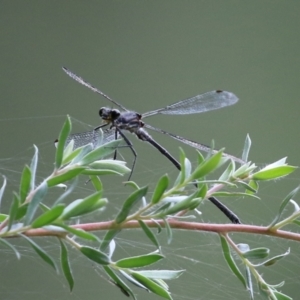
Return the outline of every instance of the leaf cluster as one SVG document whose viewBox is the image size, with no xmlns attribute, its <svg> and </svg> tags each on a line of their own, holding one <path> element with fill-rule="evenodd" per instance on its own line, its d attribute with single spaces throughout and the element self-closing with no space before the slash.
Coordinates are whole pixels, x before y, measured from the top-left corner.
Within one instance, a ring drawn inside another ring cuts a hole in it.
<svg viewBox="0 0 300 300">
<path fill-rule="evenodd" d="M 198 151 L 198 164 L 194 169 L 182 150 L 180 154 L 181 171 L 172 185 L 168 175 L 163 175 L 158 181 L 151 197 L 147 197 L 149 187 L 139 187 L 135 182 L 126 182 L 133 188 L 133 192 L 124 200 L 118 214 L 108 222 L 99 222 L 95 225 L 99 230 L 106 230 L 102 240 L 96 234 L 91 232 L 95 227 L 82 224 L 74 226 L 75 221 L 88 214 L 102 212 L 109 200 L 103 197 L 103 187 L 99 176 L 112 175 L 123 175 L 130 172 L 124 162 L 106 158 L 116 152 L 121 140 L 116 140 L 103 144 L 90 144 L 74 149 L 74 140 L 67 143 L 71 128 L 71 123 L 68 117 L 61 131 L 57 146 L 54 171 L 39 184 L 35 183 L 38 164 L 38 151 L 37 146 L 30 166 L 24 167 L 21 179 L 19 192 L 14 192 L 8 213 L 0 215 L 0 241 L 13 250 L 19 260 L 20 254 L 13 244 L 8 239 L 12 237 L 19 237 L 27 240 L 38 256 L 58 272 L 59 268 L 53 258 L 30 237 L 52 235 L 57 237 L 61 253 L 60 262 L 61 269 L 72 291 L 74 284 L 74 277 L 69 259 L 68 245 L 103 268 L 110 280 L 126 295 L 136 299 L 130 284 L 167 299 L 173 299 L 165 281 L 178 278 L 185 270 L 163 270 L 152 269 L 148 268 L 164 258 L 161 245 L 152 227 L 156 227 L 158 234 L 164 229 L 167 233 L 168 244 L 172 242 L 172 231 L 175 227 L 188 230 L 200 222 L 190 222 L 197 214 L 199 206 L 204 200 L 214 196 L 239 197 L 257 197 L 258 181 L 271 180 L 286 176 L 296 169 L 286 163 L 286 159 L 282 159 L 260 170 L 252 163 L 247 161 L 251 140 L 247 136 L 242 159 L 246 162 L 238 168 L 231 159 L 227 165 L 221 150 L 205 158 Z M 253 285 L 252 281 L 255 280 L 261 293 L 269 299 L 291 299 L 277 290 L 284 284 L 272 285 L 266 283 L 259 271 L 262 266 L 270 266 L 289 254 L 289 250 L 283 254 L 267 259 L 270 250 L 264 247 L 253 249 L 247 244 L 233 242 L 224 227 L 219 233 L 224 258 L 232 272 L 249 292 L 251 299 L 254 299 Z M 144 234 L 156 248 L 154 252 L 123 258 L 115 261 L 113 257 L 116 247 L 115 237 L 130 226 L 134 228 L 141 228 Z M 299 225 L 300 211 L 293 198 L 300 187 L 298 187 L 283 200 L 277 215 L 265 231 L 275 236 L 279 229 L 291 223 Z M 70 204 L 66 204 L 66 197 L 71 195 L 77 184 L 77 178 L 82 175 L 89 176 L 95 191 L 83 199 L 75 199 Z M 63 192 L 51 206 L 47 205 L 45 199 L 49 189 L 55 187 L 63 187 Z M 282 213 L 288 203 L 294 203 L 294 213 L 282 220 Z M 221 166 L 225 169 L 217 180 L 209 180 L 205 178 Z M 0 193 L 0 200 L 2 199 L 6 185 L 5 178 Z M 245 271 L 241 271 L 236 262 L 237 258 L 242 263 Z M 264 260 L 259 263 L 252 262 L 257 259 Z M 244 225 L 233 225 L 238 228 Z"/>
</svg>

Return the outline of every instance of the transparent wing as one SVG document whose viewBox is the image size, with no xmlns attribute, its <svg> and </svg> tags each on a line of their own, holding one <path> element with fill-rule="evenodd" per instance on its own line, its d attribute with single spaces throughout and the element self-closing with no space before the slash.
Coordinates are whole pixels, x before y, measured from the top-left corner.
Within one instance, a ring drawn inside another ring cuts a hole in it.
<svg viewBox="0 0 300 300">
<path fill-rule="evenodd" d="M 144 124 L 144 128 L 147 128 L 167 135 L 171 137 L 176 140 L 195 148 L 206 152 L 210 152 L 214 153 L 218 152 L 216 150 L 212 150 L 210 147 L 200 143 L 190 140 L 187 139 L 177 135 L 170 133 L 158 128 L 156 128 L 148 124 Z M 241 164 L 242 164 L 246 163 L 241 159 L 229 154 L 225 153 L 223 153 L 223 156 L 234 160 L 235 161 Z"/>
<path fill-rule="evenodd" d="M 187 114 L 195 114 L 217 109 L 231 105 L 235 104 L 238 100 L 237 96 L 230 92 L 224 91 L 216 90 L 192 97 L 167 106 L 164 108 L 158 109 L 153 111 L 147 112 L 142 115 L 143 118 L 151 116 L 151 115 L 160 114 L 180 115 Z"/>
<path fill-rule="evenodd" d="M 90 143 L 92 143 L 93 147 L 96 147 L 97 145 L 106 143 L 115 139 L 115 130 L 113 129 L 108 129 L 102 130 L 102 134 L 100 129 L 96 129 L 98 130 L 93 130 L 85 132 L 72 134 L 69 136 L 66 142 L 66 146 L 71 140 L 74 140 L 74 145 L 73 149 L 75 149 L 81 147 Z"/>
<path fill-rule="evenodd" d="M 96 93 L 100 94 L 102 96 L 107 99 L 114 104 L 120 108 L 126 111 L 128 111 L 126 108 L 119 103 L 112 99 L 104 93 L 92 85 L 91 84 L 68 69 L 64 67 L 62 67 L 63 71 L 72 78 L 81 84 L 87 87 Z"/>
</svg>

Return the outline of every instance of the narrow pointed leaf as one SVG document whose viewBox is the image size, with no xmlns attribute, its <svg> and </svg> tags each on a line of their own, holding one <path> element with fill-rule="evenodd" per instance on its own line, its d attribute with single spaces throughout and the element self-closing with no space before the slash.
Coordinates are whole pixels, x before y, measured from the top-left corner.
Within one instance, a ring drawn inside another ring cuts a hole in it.
<svg viewBox="0 0 300 300">
<path fill-rule="evenodd" d="M 258 248 L 252 249 L 248 251 L 243 253 L 243 257 L 249 259 L 261 259 L 265 258 L 269 255 L 270 251 L 268 248 L 260 247 L 262 248 Z"/>
<path fill-rule="evenodd" d="M 104 253 L 100 251 L 90 247 L 86 246 L 82 246 L 80 249 L 81 253 L 83 254 L 91 260 L 101 265 L 107 265 L 111 262 L 109 257 Z"/>
<path fill-rule="evenodd" d="M 274 219 L 269 226 L 270 227 L 274 226 L 277 223 L 281 216 L 285 208 L 292 198 L 296 195 L 300 188 L 300 186 L 299 186 L 296 188 L 287 195 L 282 202 L 279 209 L 278 213 Z"/>
<path fill-rule="evenodd" d="M 209 158 L 196 168 L 196 169 L 191 175 L 191 179 L 198 179 L 203 177 L 215 170 L 218 167 L 222 157 L 222 152 L 218 151 L 220 152 L 218 152 Z"/>
<path fill-rule="evenodd" d="M 18 209 L 20 204 L 20 201 L 17 194 L 15 193 L 14 192 L 13 200 L 10 207 L 9 214 L 9 220 L 7 228 L 7 230 L 8 232 L 11 228 L 13 224 L 13 223 L 17 218 Z"/>
<path fill-rule="evenodd" d="M 72 182 L 67 188 L 61 196 L 54 202 L 53 206 L 55 206 L 62 202 L 70 195 L 71 195 L 77 185 L 78 181 L 78 177 L 75 177 L 75 178 Z"/>
<path fill-rule="evenodd" d="M 66 207 L 63 213 L 62 218 L 62 219 L 66 220 L 70 218 L 78 216 L 89 213 L 98 209 L 106 205 L 107 204 L 107 200 L 103 198 L 104 199 L 98 199 L 102 196 L 102 191 L 93 194 L 81 200 L 81 199 L 74 201 Z"/>
<path fill-rule="evenodd" d="M 31 201 L 28 206 L 26 214 L 24 223 L 26 226 L 29 225 L 34 216 L 35 213 L 38 207 L 40 202 L 42 202 L 47 193 L 48 190 L 47 183 L 45 180 L 39 187 L 38 189 L 31 200 Z"/>
<path fill-rule="evenodd" d="M 172 300 L 172 298 L 170 294 L 167 290 L 163 288 L 152 280 L 136 272 L 132 272 L 131 274 L 135 279 L 146 287 L 152 292 L 155 294 L 160 296 L 166 299 L 168 299 Z"/>
<path fill-rule="evenodd" d="M 149 289 L 138 281 L 134 279 L 131 275 L 126 273 L 126 272 L 121 269 L 119 270 L 122 275 L 131 283 L 136 286 L 145 290 L 148 292 L 149 292 Z"/>
<path fill-rule="evenodd" d="M 224 172 L 223 173 L 220 177 L 219 180 L 224 181 L 226 181 L 230 179 L 234 170 L 234 165 L 235 167 L 234 161 L 231 161 Z"/>
<path fill-rule="evenodd" d="M 103 186 L 101 181 L 99 177 L 97 176 L 92 175 L 91 177 L 90 175 L 90 179 L 93 185 L 95 190 L 97 191 L 101 191 L 103 190 Z"/>
<path fill-rule="evenodd" d="M 55 224 L 55 226 L 58 226 L 64 229 L 75 236 L 83 239 L 100 243 L 101 242 L 99 238 L 95 235 L 93 233 L 89 232 L 79 229 L 74 228 L 63 224 Z"/>
<path fill-rule="evenodd" d="M 277 291 L 275 291 L 273 292 L 276 297 L 276 300 L 293 300 L 293 298 L 289 297 L 290 296 L 284 294 Z"/>
<path fill-rule="evenodd" d="M 52 208 L 38 217 L 32 222 L 31 227 L 34 228 L 39 228 L 52 223 L 53 222 L 62 214 L 65 207 L 65 205 L 61 204 L 58 205 Z"/>
<path fill-rule="evenodd" d="M 186 171 L 185 167 L 186 167 L 185 161 L 186 157 L 184 152 L 182 148 L 180 148 L 180 164 L 181 168 L 179 176 L 180 176 L 180 178 L 179 183 L 181 184 L 185 181 L 186 177 Z"/>
<path fill-rule="evenodd" d="M 88 144 L 84 146 L 79 148 L 75 149 L 73 155 L 74 157 L 70 163 L 69 165 L 74 165 L 80 163 L 85 156 L 90 153 L 94 149 L 92 144 Z M 75 154 L 77 155 L 74 156 L 74 154 Z"/>
<path fill-rule="evenodd" d="M 265 168 L 253 174 L 252 177 L 253 180 L 271 180 L 276 179 L 281 177 L 286 176 L 293 172 L 298 168 L 294 166 L 284 165 L 286 166 L 280 166 L 269 169 L 268 166 Z"/>
<path fill-rule="evenodd" d="M 20 185 L 20 201 L 21 205 L 25 201 L 26 197 L 30 191 L 31 187 L 31 172 L 30 168 L 26 165 L 23 170 Z"/>
<path fill-rule="evenodd" d="M 186 209 L 192 209 L 196 203 L 200 202 L 199 201 L 198 194 L 201 192 L 198 190 L 192 194 L 185 199 L 181 201 L 180 201 L 166 210 L 164 213 L 166 214 L 164 215 L 171 215 L 179 212 Z"/>
<path fill-rule="evenodd" d="M 120 173 L 114 170 L 102 169 L 95 169 L 85 168 L 83 172 L 82 173 L 83 175 L 94 176 L 99 176 L 112 175 L 116 175 L 123 176 L 124 174 L 125 173 Z"/>
<path fill-rule="evenodd" d="M 0 238 L 0 242 L 2 243 L 11 249 L 15 254 L 17 258 L 18 259 L 22 258 L 21 257 L 20 253 L 18 252 L 16 248 L 5 239 Z"/>
<path fill-rule="evenodd" d="M 159 254 L 147 254 L 149 255 L 144 255 L 126 258 L 119 260 L 115 263 L 116 265 L 117 266 L 121 268 L 131 268 L 142 267 L 150 265 L 164 258 L 164 256 Z"/>
<path fill-rule="evenodd" d="M 102 241 L 100 248 L 100 250 L 104 252 L 106 250 L 110 243 L 121 230 L 119 229 L 111 229 L 107 231 Z"/>
<path fill-rule="evenodd" d="M 82 165 L 88 165 L 96 161 L 106 157 L 109 155 L 113 154 L 118 147 L 122 140 L 113 140 L 113 141 L 106 143 L 99 147 L 93 150 L 84 157 L 82 159 L 80 163 Z"/>
<path fill-rule="evenodd" d="M 6 182 L 6 177 L 3 176 L 3 182 L 2 186 L 0 190 L 0 206 L 1 204 L 2 198 L 4 193 L 7 181 Z"/>
<path fill-rule="evenodd" d="M 7 218 L 8 220 L 9 215 L 7 214 L 0 214 L 0 223 L 6 220 Z"/>
<path fill-rule="evenodd" d="M 147 187 L 143 187 L 133 192 L 125 201 L 121 210 L 117 216 L 115 220 L 117 224 L 119 224 L 123 222 L 127 217 L 130 212 L 130 211 L 134 205 L 138 202 L 146 195 L 148 189 Z"/>
<path fill-rule="evenodd" d="M 108 266 L 103 266 L 104 269 L 108 275 L 113 281 L 122 291 L 123 293 L 126 292 L 134 299 L 137 300 L 134 294 L 130 288 L 124 282 L 120 277 L 116 275 L 114 271 Z"/>
<path fill-rule="evenodd" d="M 246 276 L 247 290 L 249 291 L 250 295 L 250 299 L 252 300 L 254 299 L 254 295 L 252 282 L 251 273 L 249 268 L 246 264 Z"/>
<path fill-rule="evenodd" d="M 68 115 L 67 118 L 59 135 L 59 137 L 56 151 L 55 164 L 56 169 L 60 168 L 61 165 L 63 160 L 63 155 L 66 141 L 71 131 L 71 123 L 70 118 Z"/>
<path fill-rule="evenodd" d="M 249 153 L 250 152 L 251 144 L 251 140 L 249 135 L 248 133 L 245 140 L 244 147 L 242 156 L 242 160 L 246 162 L 247 162 Z"/>
<path fill-rule="evenodd" d="M 59 239 L 61 248 L 60 256 L 61 260 L 61 267 L 63 271 L 64 275 L 68 282 L 70 289 L 70 291 L 72 291 L 74 286 L 74 280 L 72 272 L 70 265 L 67 248 L 66 247 L 62 241 L 63 240 Z"/>
<path fill-rule="evenodd" d="M 47 180 L 48 187 L 52 187 L 70 180 L 82 173 L 85 169 L 85 167 L 75 167 L 77 168 L 73 168 L 62 174 L 54 176 Z"/>
<path fill-rule="evenodd" d="M 244 182 L 239 182 L 239 184 L 243 183 L 242 184 L 246 189 L 246 191 L 245 192 L 249 194 L 257 193 L 259 186 L 257 182 L 253 180 L 250 180 L 250 182 L 248 184 Z"/>
<path fill-rule="evenodd" d="M 224 236 L 220 235 L 221 243 L 222 248 L 224 257 L 229 267 L 232 271 L 242 283 L 243 284 L 245 288 L 247 288 L 246 281 L 244 277 L 236 264 L 233 259 L 230 252 L 229 246 Z"/>
<path fill-rule="evenodd" d="M 185 271 L 186 270 L 144 270 L 142 271 L 135 271 L 138 273 L 148 278 L 154 279 L 158 279 L 169 280 L 176 279 L 182 275 Z"/>
<path fill-rule="evenodd" d="M 169 177 L 165 173 L 159 180 L 157 184 L 153 194 L 152 196 L 151 203 L 154 204 L 158 203 L 161 199 L 169 184 Z"/>
<path fill-rule="evenodd" d="M 38 161 L 38 148 L 34 145 L 35 152 L 30 165 L 31 177 L 30 188 L 32 191 L 35 187 L 36 173 Z"/>
<path fill-rule="evenodd" d="M 163 220 L 164 222 L 167 234 L 167 243 L 170 244 L 171 244 L 173 236 L 173 233 L 171 228 L 167 220 L 167 219 L 164 218 Z"/>
<path fill-rule="evenodd" d="M 244 197 L 243 196 L 249 197 L 260 200 L 261 199 L 257 196 L 256 195 L 242 192 L 216 192 L 211 195 L 218 197 L 218 196 L 225 197 L 240 196 Z"/>
<path fill-rule="evenodd" d="M 104 160 L 99 160 L 92 163 L 88 166 L 92 169 L 108 170 L 113 171 L 120 174 L 125 174 L 130 172 L 130 169 L 127 167 L 125 162 L 123 161 L 118 160 L 102 159 Z"/>
<path fill-rule="evenodd" d="M 151 230 L 142 220 L 138 220 L 139 223 L 144 232 L 154 245 L 159 249 L 160 247 L 159 243 L 156 237 Z"/>
<path fill-rule="evenodd" d="M 274 264 L 279 260 L 287 256 L 288 254 L 289 256 L 290 250 L 289 248 L 288 251 L 285 252 L 285 253 L 275 256 L 268 260 L 263 263 L 264 266 L 270 266 Z"/>
<path fill-rule="evenodd" d="M 57 273 L 58 271 L 57 267 L 54 261 L 41 247 L 28 237 L 24 235 L 20 235 L 28 241 L 31 246 L 40 257 L 47 263 L 54 268 Z"/>
</svg>

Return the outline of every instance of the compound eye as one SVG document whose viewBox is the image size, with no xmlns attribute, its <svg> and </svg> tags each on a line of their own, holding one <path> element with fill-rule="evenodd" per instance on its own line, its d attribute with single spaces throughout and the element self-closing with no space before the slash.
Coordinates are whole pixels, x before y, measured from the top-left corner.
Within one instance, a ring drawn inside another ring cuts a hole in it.
<svg viewBox="0 0 300 300">
<path fill-rule="evenodd" d="M 99 112 L 99 116 L 102 117 L 105 110 L 104 108 L 100 108 Z"/>
<path fill-rule="evenodd" d="M 111 112 L 111 118 L 114 120 L 120 116 L 120 111 L 116 109 L 112 109 Z"/>
</svg>

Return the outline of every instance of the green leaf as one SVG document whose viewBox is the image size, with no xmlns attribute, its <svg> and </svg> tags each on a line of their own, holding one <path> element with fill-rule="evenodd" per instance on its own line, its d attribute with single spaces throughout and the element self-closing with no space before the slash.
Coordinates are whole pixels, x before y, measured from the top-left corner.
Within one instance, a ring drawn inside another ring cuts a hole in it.
<svg viewBox="0 0 300 300">
<path fill-rule="evenodd" d="M 229 246 L 226 239 L 223 235 L 219 235 L 221 240 L 221 244 L 223 252 L 224 257 L 229 267 L 232 271 L 242 283 L 243 284 L 245 288 L 247 288 L 246 281 L 238 267 L 234 261 L 231 255 L 230 251 Z"/>
<path fill-rule="evenodd" d="M 14 192 L 13 200 L 10 207 L 9 214 L 9 220 L 7 228 L 7 232 L 8 231 L 10 230 L 12 226 L 14 221 L 15 221 L 17 216 L 18 210 L 20 203 L 20 201 L 17 194 Z"/>
<path fill-rule="evenodd" d="M 99 160 L 94 162 L 89 165 L 89 168 L 94 169 L 106 170 L 115 171 L 115 173 L 121 174 L 125 174 L 130 172 L 130 169 L 126 166 L 126 162 L 118 160 L 106 159 L 102 160 Z"/>
<path fill-rule="evenodd" d="M 110 243 L 121 230 L 119 229 L 111 229 L 107 231 L 102 241 L 100 248 L 101 251 L 105 251 L 109 245 Z"/>
<path fill-rule="evenodd" d="M 265 258 L 269 255 L 270 251 L 268 248 L 262 247 L 261 248 L 257 248 L 249 250 L 250 251 L 243 252 L 243 257 L 249 259 L 261 259 Z"/>
<path fill-rule="evenodd" d="M 228 165 L 226 169 L 220 177 L 219 180 L 221 181 L 225 181 L 230 180 L 230 179 L 232 176 L 234 169 L 235 165 L 234 161 L 231 161 Z"/>
<path fill-rule="evenodd" d="M 281 166 L 270 168 L 268 166 L 257 172 L 252 175 L 252 179 L 255 180 L 271 180 L 276 179 L 281 177 L 286 176 L 293 172 L 297 169 L 297 167 L 286 165 L 285 166 Z"/>
<path fill-rule="evenodd" d="M 31 201 L 28 206 L 24 222 L 25 226 L 29 225 L 38 207 L 40 202 L 42 202 L 48 190 L 47 183 L 45 180 L 38 188 L 32 198 Z"/>
<path fill-rule="evenodd" d="M 20 201 L 21 205 L 25 201 L 27 196 L 30 191 L 31 187 L 31 172 L 30 168 L 26 165 L 23 170 L 20 185 Z"/>
<path fill-rule="evenodd" d="M 12 250 L 13 250 L 17 258 L 18 259 L 22 258 L 21 257 L 20 253 L 18 252 L 16 248 L 12 245 L 5 239 L 0 238 L 0 242 L 7 246 L 8 247 Z"/>
<path fill-rule="evenodd" d="M 163 219 L 165 226 L 167 234 L 167 243 L 170 244 L 171 244 L 172 239 L 173 237 L 173 233 L 171 228 L 167 220 L 168 219 L 163 218 Z"/>
<path fill-rule="evenodd" d="M 40 257 L 47 263 L 54 268 L 57 273 L 58 273 L 58 270 L 56 265 L 52 258 L 38 245 L 28 237 L 22 234 L 20 235 L 27 240 L 31 246 Z"/>
<path fill-rule="evenodd" d="M 75 236 L 86 240 L 93 241 L 100 243 L 101 242 L 99 238 L 95 235 L 89 232 L 82 230 L 83 229 L 78 229 L 68 226 L 64 224 L 55 224 L 55 226 L 58 226 L 64 229 Z"/>
<path fill-rule="evenodd" d="M 7 181 L 6 182 L 6 177 L 3 176 L 3 182 L 2 186 L 0 190 L 0 206 L 1 204 L 2 198 L 4 193 Z"/>
<path fill-rule="evenodd" d="M 254 294 L 252 282 L 251 273 L 249 268 L 246 264 L 245 268 L 246 266 L 246 276 L 247 290 L 249 291 L 250 295 L 250 299 L 253 300 L 254 298 Z"/>
<path fill-rule="evenodd" d="M 277 291 L 275 291 L 273 292 L 276 297 L 276 300 L 292 300 L 294 299 L 284 294 Z"/>
<path fill-rule="evenodd" d="M 136 271 L 136 273 L 138 273 L 148 278 L 154 279 L 158 279 L 169 280 L 175 279 L 182 275 L 185 271 L 186 270 L 145 270 L 141 271 Z"/>
<path fill-rule="evenodd" d="M 53 206 L 55 206 L 62 202 L 63 201 L 70 195 L 71 195 L 77 185 L 78 181 L 78 177 L 75 177 L 75 178 L 65 191 L 54 203 Z"/>
<path fill-rule="evenodd" d="M 195 171 L 191 174 L 191 180 L 198 179 L 203 177 L 215 170 L 218 167 L 222 157 L 222 152 L 220 151 L 218 152 L 209 158 L 197 167 Z"/>
<path fill-rule="evenodd" d="M 121 268 L 129 268 L 142 267 L 150 265 L 164 258 L 164 256 L 159 254 L 152 254 L 154 253 L 150 254 L 126 258 L 119 260 L 115 263 L 115 265 Z"/>
<path fill-rule="evenodd" d="M 7 214 L 1 214 L 0 212 L 0 223 L 6 220 L 7 218 L 8 220 L 9 215 Z"/>
<path fill-rule="evenodd" d="M 65 205 L 64 204 L 60 204 L 56 206 L 47 211 L 33 221 L 31 225 L 32 228 L 39 228 L 52 223 L 53 222 L 62 214 L 65 207 Z"/>
<path fill-rule="evenodd" d="M 202 200 L 201 198 L 198 198 L 200 191 L 198 190 L 194 192 L 194 193 L 187 197 L 183 200 L 178 202 L 172 206 L 165 210 L 164 214 L 167 215 L 171 215 L 187 209 L 191 209 L 195 207 L 195 205 L 198 206 Z"/>
<path fill-rule="evenodd" d="M 92 151 L 92 146 L 85 145 L 81 147 L 79 147 L 74 150 L 71 151 L 69 150 L 74 148 L 74 140 L 71 140 L 68 144 L 64 150 L 62 165 L 67 165 L 67 164 L 71 165 L 75 163 L 75 160 L 80 154 L 82 158 L 85 155 L 82 155 L 83 148 L 87 148 L 91 149 L 88 151 Z"/>
<path fill-rule="evenodd" d="M 286 206 L 290 201 L 297 193 L 299 190 L 300 186 L 299 186 L 296 188 L 287 195 L 282 202 L 279 209 L 278 213 L 275 217 L 274 219 L 268 227 L 270 228 L 274 226 L 277 223 L 281 216 Z"/>
<path fill-rule="evenodd" d="M 15 220 L 21 220 L 19 219 L 23 218 L 27 211 L 29 203 L 25 203 L 27 204 L 24 204 L 20 206 L 19 206 L 16 216 Z"/>
<path fill-rule="evenodd" d="M 246 189 L 245 193 L 250 194 L 257 193 L 259 186 L 257 182 L 253 180 L 250 180 L 248 184 L 242 181 L 240 181 L 237 183 L 241 185 Z"/>
<path fill-rule="evenodd" d="M 59 137 L 56 151 L 55 164 L 56 169 L 59 169 L 62 163 L 63 159 L 63 155 L 66 141 L 71 131 L 71 123 L 70 118 L 68 115 L 67 118 L 65 122 L 59 135 Z"/>
<path fill-rule="evenodd" d="M 216 196 L 216 197 L 220 196 L 225 197 L 230 197 L 237 196 L 242 197 L 244 196 L 249 197 L 260 200 L 261 199 L 257 196 L 253 194 L 250 194 L 242 192 L 224 192 L 220 191 L 222 192 L 216 192 L 212 194 L 212 196 Z"/>
<path fill-rule="evenodd" d="M 151 203 L 153 204 L 157 204 L 161 199 L 169 184 L 169 178 L 167 174 L 164 174 L 159 180 L 157 184 L 153 194 L 152 196 Z"/>
<path fill-rule="evenodd" d="M 95 169 L 85 168 L 85 169 L 82 173 L 83 175 L 94 176 L 99 176 L 112 175 L 116 175 L 123 176 L 124 174 L 125 173 L 120 173 L 113 170 L 101 169 Z"/>
<path fill-rule="evenodd" d="M 204 161 L 205 160 L 203 155 L 200 151 L 196 150 L 197 152 L 197 159 L 198 165 L 202 164 Z"/>
<path fill-rule="evenodd" d="M 103 190 L 103 186 L 101 181 L 99 177 L 97 176 L 92 175 L 91 174 L 90 179 L 93 185 L 95 190 L 97 191 L 101 191 Z"/>
<path fill-rule="evenodd" d="M 86 246 L 83 246 L 79 248 L 82 254 L 83 254 L 91 260 L 101 265 L 107 265 L 111 262 L 109 257 L 104 253 L 100 251 L 90 247 Z"/>
<path fill-rule="evenodd" d="M 125 295 L 130 296 L 134 299 L 136 300 L 136 298 L 132 291 L 124 282 L 119 276 L 117 276 L 109 266 L 103 266 L 104 269 L 108 275 L 113 281 L 121 290 Z"/>
<path fill-rule="evenodd" d="M 73 152 L 72 156 L 75 156 L 69 164 L 70 165 L 75 165 L 81 162 L 82 159 L 94 149 L 92 144 L 87 144 L 83 146 L 79 148 L 78 148 Z M 66 160 L 67 162 L 67 157 Z"/>
<path fill-rule="evenodd" d="M 103 198 L 100 198 L 102 194 L 102 191 L 93 194 L 83 199 L 76 200 L 71 203 L 65 208 L 63 213 L 61 217 L 61 219 L 65 220 L 82 215 L 95 211 L 104 206 L 108 203 L 107 199 Z"/>
<path fill-rule="evenodd" d="M 152 292 L 166 299 L 168 299 L 172 300 L 172 298 L 169 292 L 165 289 L 161 287 L 162 286 L 156 283 L 152 280 L 136 272 L 132 272 L 131 274 L 133 277 L 135 279 L 150 290 Z"/>
<path fill-rule="evenodd" d="M 47 180 L 48 187 L 52 187 L 70 180 L 77 176 L 85 170 L 85 167 L 78 167 L 70 169 L 69 170 L 59 175 L 55 175 Z"/>
<path fill-rule="evenodd" d="M 288 249 L 285 253 L 275 256 L 272 258 L 268 260 L 261 264 L 265 266 L 270 266 L 274 264 L 279 260 L 283 258 L 288 255 L 289 255 L 290 251 L 290 249 Z"/>
<path fill-rule="evenodd" d="M 38 161 L 38 148 L 34 145 L 35 152 L 30 165 L 31 177 L 30 188 L 32 191 L 35 187 L 36 173 Z"/>
<path fill-rule="evenodd" d="M 244 147 L 242 156 L 242 160 L 246 162 L 247 162 L 249 153 L 250 152 L 251 144 L 251 140 L 249 135 L 248 133 L 245 140 Z"/>
<path fill-rule="evenodd" d="M 147 291 L 148 293 L 149 291 L 149 289 L 140 283 L 136 280 L 129 274 L 128 274 L 124 271 L 121 269 L 119 271 L 128 281 L 134 285 Z"/>
<path fill-rule="evenodd" d="M 80 165 L 88 165 L 96 161 L 108 156 L 108 155 L 113 154 L 118 147 L 119 145 L 122 141 L 121 139 L 117 139 L 119 140 L 114 140 L 110 142 L 106 143 L 99 147 L 95 149 L 83 157 L 81 161 L 80 160 Z"/>
<path fill-rule="evenodd" d="M 160 249 L 160 246 L 158 241 L 156 237 L 151 230 L 142 220 L 138 220 L 139 223 L 144 232 L 154 245 L 159 249 Z"/>
<path fill-rule="evenodd" d="M 115 220 L 116 223 L 119 224 L 123 222 L 127 217 L 130 212 L 130 211 L 134 205 L 138 202 L 146 195 L 148 187 L 143 187 L 133 192 L 125 201 L 121 210 L 117 216 Z"/>
<path fill-rule="evenodd" d="M 61 248 L 61 257 L 60 255 L 61 261 L 61 267 L 63 271 L 64 275 L 68 282 L 70 289 L 70 291 L 72 291 L 74 286 L 74 281 L 72 271 L 70 265 L 67 248 L 66 247 L 60 238 L 59 240 Z"/>
</svg>

